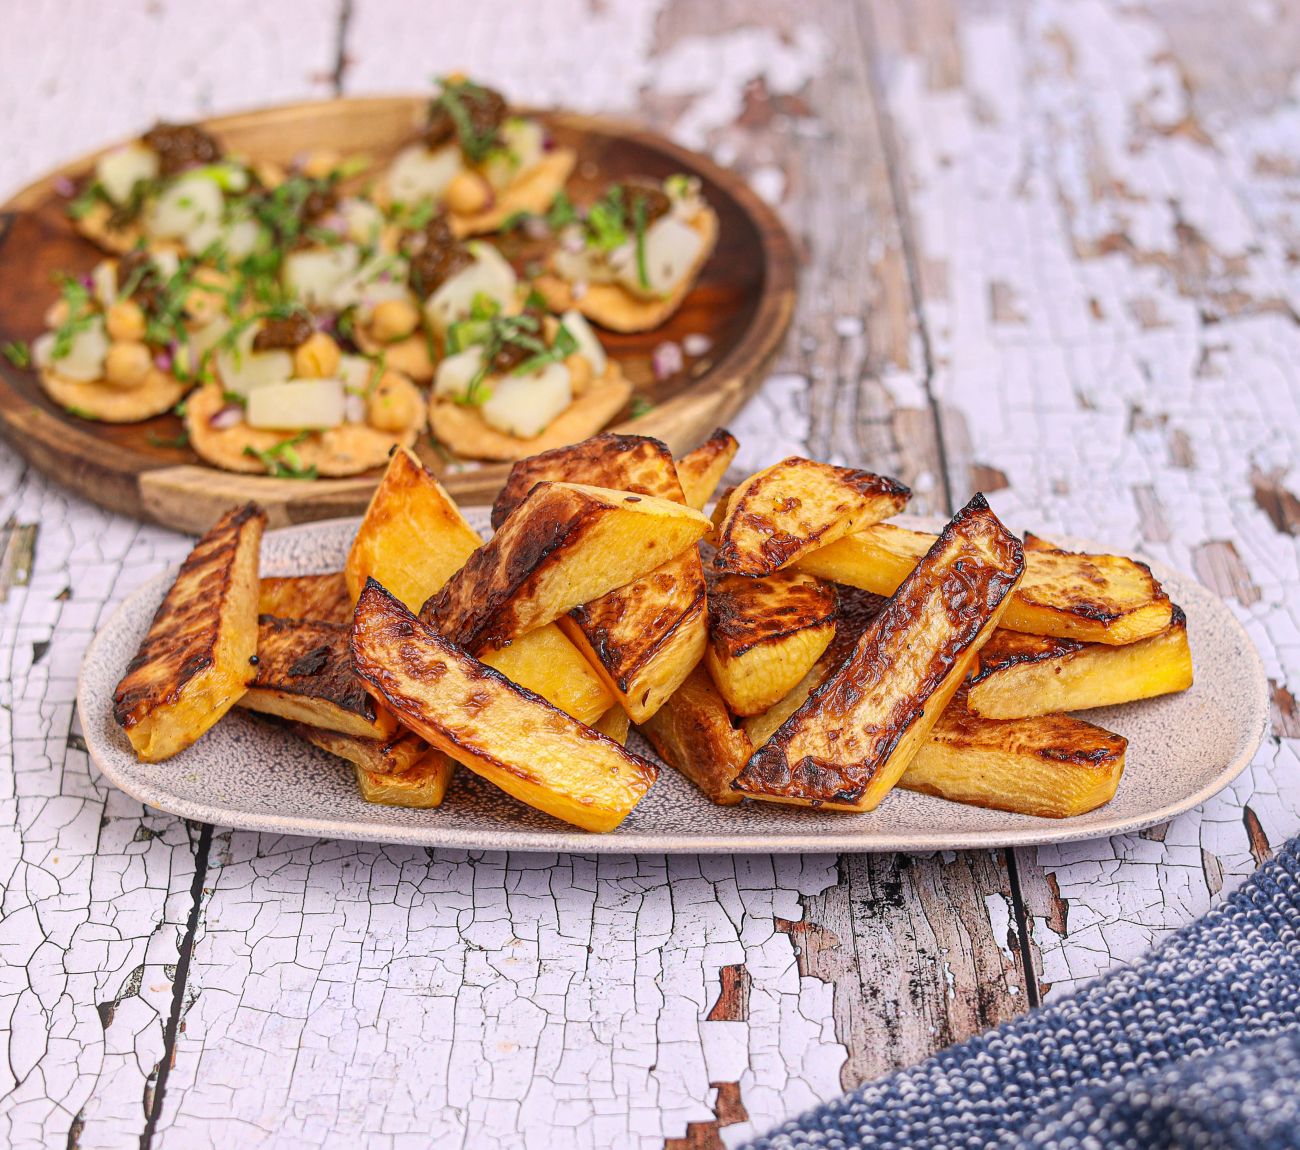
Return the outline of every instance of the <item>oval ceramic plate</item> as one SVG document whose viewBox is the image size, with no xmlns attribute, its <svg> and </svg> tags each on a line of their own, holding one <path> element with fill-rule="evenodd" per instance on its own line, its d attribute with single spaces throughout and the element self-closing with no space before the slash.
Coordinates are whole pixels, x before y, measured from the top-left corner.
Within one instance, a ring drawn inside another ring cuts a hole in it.
<svg viewBox="0 0 1300 1150">
<path fill-rule="evenodd" d="M 364 803 L 358 796 L 351 766 L 236 708 L 187 751 L 162 764 L 140 763 L 112 715 L 112 693 L 176 572 L 154 578 L 123 603 L 90 644 L 81 669 L 77 704 L 89 753 L 105 777 L 141 802 L 187 818 L 250 830 L 456 848 L 596 852 L 733 852 L 918 851 L 1058 842 L 1118 834 L 1161 822 L 1202 802 L 1228 784 L 1247 765 L 1263 736 L 1268 718 L 1266 682 L 1258 655 L 1226 604 L 1193 580 L 1152 563 L 1152 569 L 1187 615 L 1196 676 L 1195 686 L 1183 694 L 1095 711 L 1086 717 L 1129 738 L 1126 770 L 1114 800 L 1096 811 L 1061 821 L 969 807 L 897 789 L 872 813 L 846 814 L 752 802 L 724 808 L 711 803 L 666 765 L 655 787 L 617 831 L 603 835 L 582 832 L 518 803 L 462 767 L 458 770 L 441 810 L 407 810 Z M 261 555 L 263 575 L 303 574 L 341 569 L 358 520 L 336 520 L 269 532 Z M 488 531 L 488 510 L 472 509 L 466 514 L 477 529 Z M 635 732 L 629 746 L 650 758 L 657 758 Z M 1067 539 L 1065 545 L 1095 552 L 1105 547 Z"/>
<path fill-rule="evenodd" d="M 679 311 L 662 327 L 636 335 L 603 334 L 602 340 L 650 409 L 620 414 L 614 430 L 660 437 L 676 451 L 689 450 L 727 420 L 761 383 L 789 324 L 794 305 L 796 259 L 790 238 L 776 214 L 736 174 L 650 131 L 616 120 L 557 112 L 539 112 L 558 144 L 575 149 L 578 164 L 567 186 L 579 204 L 593 198 L 606 180 L 641 175 L 661 178 L 680 171 L 696 176 L 720 223 L 719 244 Z M 357 477 L 306 482 L 223 472 L 207 466 L 186 446 L 176 446 L 181 420 L 170 413 L 142 423 L 114 425 L 83 420 L 51 403 L 33 373 L 0 358 L 0 432 L 35 466 L 90 499 L 119 512 L 200 534 L 231 504 L 253 499 L 265 507 L 274 527 L 364 512 L 383 469 Z M 86 273 L 104 254 L 73 231 L 59 187 L 90 168 L 96 156 L 87 156 L 43 177 L 0 206 L 0 343 L 32 340 L 43 328 L 42 315 L 55 297 L 56 272 Z M 304 150 L 321 146 L 370 157 L 378 167 L 416 135 L 428 97 L 396 96 L 345 99 L 269 108 L 203 121 L 234 152 L 287 164 Z M 507 476 L 509 465 L 453 461 L 444 447 L 422 439 L 417 449 L 454 497 L 466 502 L 491 501 Z M 651 365 L 653 350 L 665 340 L 680 343 L 689 335 L 707 336 L 709 349 L 666 378 L 657 379 Z M 507 253 L 520 268 L 538 255 L 514 238 Z"/>
</svg>

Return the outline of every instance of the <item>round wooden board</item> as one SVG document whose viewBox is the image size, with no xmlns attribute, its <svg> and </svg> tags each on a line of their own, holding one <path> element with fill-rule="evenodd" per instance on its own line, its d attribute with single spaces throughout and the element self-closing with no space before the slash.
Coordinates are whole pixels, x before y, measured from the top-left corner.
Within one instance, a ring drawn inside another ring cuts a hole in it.
<svg viewBox="0 0 1300 1150">
<path fill-rule="evenodd" d="M 579 163 L 568 187 L 576 202 L 585 202 L 610 178 L 687 172 L 701 178 L 705 197 L 720 217 L 720 242 L 692 293 L 669 323 L 654 332 L 629 336 L 601 332 L 607 347 L 653 407 L 638 418 L 616 422 L 612 430 L 657 436 L 677 452 L 690 448 L 735 412 L 761 381 L 789 326 L 795 299 L 796 260 L 790 238 L 774 212 L 738 178 L 708 159 L 634 126 L 602 118 L 538 111 L 559 144 L 576 149 Z M 348 479 L 301 481 L 233 474 L 209 467 L 187 448 L 167 445 L 181 433 L 180 419 L 171 414 L 138 424 L 112 425 L 85 421 L 50 402 L 33 372 L 0 360 L 0 432 L 35 466 L 80 494 L 113 510 L 193 533 L 204 531 L 229 505 L 251 499 L 264 505 L 274 526 L 363 513 L 378 479 L 378 472 Z M 55 189 L 63 177 L 81 175 L 98 154 L 68 164 L 22 190 L 0 209 L 0 343 L 32 340 L 43 330 L 42 316 L 56 295 L 56 274 L 86 272 L 103 256 L 98 249 L 75 234 L 66 215 L 66 198 Z M 322 147 L 371 157 L 377 166 L 414 137 L 426 102 L 424 97 L 397 96 L 296 104 L 205 121 L 233 153 L 287 163 L 305 150 Z M 464 502 L 490 502 L 505 479 L 509 464 L 459 463 L 425 437 L 418 451 L 455 497 Z M 649 360 L 656 345 L 697 333 L 709 337 L 710 350 L 672 378 L 655 381 Z M 530 256 L 523 245 L 504 244 L 507 254 L 521 262 Z"/>
</svg>

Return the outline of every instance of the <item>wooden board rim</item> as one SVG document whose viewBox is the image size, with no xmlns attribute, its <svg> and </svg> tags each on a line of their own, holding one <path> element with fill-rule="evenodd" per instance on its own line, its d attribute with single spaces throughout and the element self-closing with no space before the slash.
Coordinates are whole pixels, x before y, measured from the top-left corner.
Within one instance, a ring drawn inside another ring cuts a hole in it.
<svg viewBox="0 0 1300 1150">
<path fill-rule="evenodd" d="M 374 475 L 306 482 L 226 472 L 196 462 L 177 464 L 151 459 L 95 435 L 94 425 L 38 405 L 16 389 L 6 364 L 0 372 L 0 433 L 31 464 L 79 494 L 107 508 L 194 534 L 205 530 L 230 504 L 254 499 L 266 508 L 272 527 L 361 513 L 378 480 Z M 703 175 L 735 203 L 759 236 L 762 278 L 751 321 L 739 339 L 717 363 L 678 394 L 639 417 L 623 421 L 609 430 L 656 436 L 678 451 L 688 448 L 730 419 L 759 385 L 778 352 L 793 316 L 796 294 L 797 261 L 793 241 L 775 211 L 738 176 L 708 158 L 631 121 L 559 110 L 522 108 L 572 131 L 632 141 Z M 198 121 L 218 133 L 324 115 L 330 109 L 394 111 L 394 105 L 408 104 L 414 114 L 428 97 L 394 94 L 287 103 L 235 112 Z M 5 242 L 18 215 L 45 201 L 57 180 L 85 171 L 97 158 L 126 142 L 119 141 L 70 161 L 23 187 L 0 206 L 0 246 Z M 489 502 L 504 481 L 509 464 L 484 464 L 443 474 L 444 485 L 460 501 Z"/>
</svg>

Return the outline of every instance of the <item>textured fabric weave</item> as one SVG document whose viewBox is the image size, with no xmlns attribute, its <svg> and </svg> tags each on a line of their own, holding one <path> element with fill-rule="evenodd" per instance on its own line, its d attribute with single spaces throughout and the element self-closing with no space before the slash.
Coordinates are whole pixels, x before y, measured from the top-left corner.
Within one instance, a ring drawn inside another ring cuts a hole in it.
<svg viewBox="0 0 1300 1150">
<path fill-rule="evenodd" d="M 915 1067 L 892 1074 L 805 1115 L 751 1144 L 752 1150 L 982 1150 L 987 1147 L 1143 1150 L 1154 1147 L 1300 1148 L 1300 842 L 1297 838 L 1213 912 L 1177 932 L 1141 961 L 1110 973 L 1060 1002 L 953 1047 Z"/>
</svg>

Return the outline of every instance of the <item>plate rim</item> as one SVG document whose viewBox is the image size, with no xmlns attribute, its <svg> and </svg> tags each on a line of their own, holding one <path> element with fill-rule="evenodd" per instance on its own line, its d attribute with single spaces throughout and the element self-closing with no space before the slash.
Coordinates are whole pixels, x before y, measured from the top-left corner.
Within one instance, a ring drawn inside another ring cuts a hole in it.
<svg viewBox="0 0 1300 1150">
<path fill-rule="evenodd" d="M 200 460 L 148 460 L 133 448 L 97 436 L 94 424 L 31 400 L 14 379 L 17 369 L 0 363 L 0 436 L 42 473 L 102 507 L 180 530 L 202 532 L 218 517 L 206 503 L 196 504 L 195 491 L 204 484 L 232 493 L 226 502 L 254 498 L 267 508 L 273 526 L 285 526 L 337 515 L 342 508 L 363 510 L 380 478 L 376 475 L 296 481 L 224 471 Z M 757 389 L 779 353 L 794 316 L 798 284 L 798 257 L 793 237 L 780 215 L 738 174 L 706 154 L 677 143 L 639 119 L 520 104 L 517 109 L 575 131 L 628 140 L 667 156 L 703 175 L 736 205 L 757 235 L 761 274 L 752 320 L 725 356 L 679 392 L 644 414 L 608 426 L 604 431 L 657 436 L 678 450 L 690 447 L 732 416 Z M 408 91 L 263 104 L 193 121 L 220 133 L 309 116 L 325 118 L 335 109 L 417 109 L 429 96 Z M 127 136 L 43 171 L 0 203 L 0 246 L 6 241 L 16 217 L 36 209 L 60 179 L 83 172 L 100 157 L 129 141 Z M 457 459 L 471 465 L 439 476 L 452 494 L 467 500 L 491 499 L 503 483 L 510 464 Z M 76 444 L 76 460 L 67 459 L 69 438 Z"/>
<path fill-rule="evenodd" d="M 411 828 L 307 817 L 282 817 L 192 801 L 134 779 L 112 766 L 99 739 L 88 732 L 83 716 L 92 709 L 85 671 L 122 615 L 136 602 L 154 595 L 176 577 L 177 563 L 146 581 L 119 602 L 88 643 L 78 669 L 76 708 L 89 758 L 104 778 L 135 800 L 166 813 L 220 827 L 319 838 L 448 849 L 587 854 L 707 854 L 922 853 L 940 850 L 997 849 L 1076 842 L 1128 834 L 1169 820 L 1200 805 L 1229 786 L 1245 771 L 1268 733 L 1270 718 L 1266 673 L 1261 656 L 1240 620 L 1221 596 L 1192 577 L 1144 556 L 1138 556 L 1163 583 L 1169 572 L 1202 588 L 1219 606 L 1249 662 L 1257 690 L 1252 690 L 1254 738 L 1247 734 L 1243 750 L 1204 785 L 1183 798 L 1104 827 L 1074 828 L 1071 819 L 1046 819 L 1000 831 L 894 833 L 886 831 L 825 832 L 815 829 L 799 833 L 715 832 L 694 836 L 635 831 L 592 834 L 556 821 L 556 830 L 455 829 L 440 834 L 436 823 Z M 349 516 L 272 529 L 263 538 L 299 536 L 361 522 L 359 517 Z M 1053 537 L 1069 548 L 1108 554 L 1107 548 L 1097 542 L 1056 533 Z M 895 520 L 923 528 L 943 522 L 937 518 L 902 515 Z M 462 510 L 487 514 L 486 505 L 468 505 Z M 815 818 L 834 820 L 839 812 L 822 811 Z"/>
</svg>

